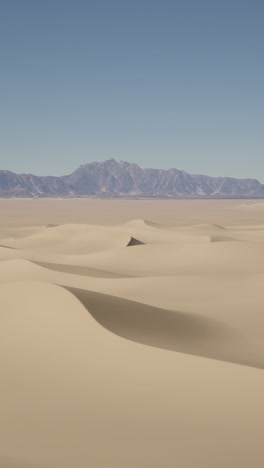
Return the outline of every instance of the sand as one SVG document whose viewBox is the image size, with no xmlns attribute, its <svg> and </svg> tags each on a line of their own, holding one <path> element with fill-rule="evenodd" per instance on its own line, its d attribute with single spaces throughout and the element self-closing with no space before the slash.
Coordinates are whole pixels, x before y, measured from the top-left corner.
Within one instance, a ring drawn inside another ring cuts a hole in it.
<svg viewBox="0 0 264 468">
<path fill-rule="evenodd" d="M 264 464 L 263 434 L 264 428 L 264 203 L 256 200 L 0 200 L 0 357 L 1 379 L 0 402 L 0 468 L 224 468 L 262 468 Z"/>
</svg>

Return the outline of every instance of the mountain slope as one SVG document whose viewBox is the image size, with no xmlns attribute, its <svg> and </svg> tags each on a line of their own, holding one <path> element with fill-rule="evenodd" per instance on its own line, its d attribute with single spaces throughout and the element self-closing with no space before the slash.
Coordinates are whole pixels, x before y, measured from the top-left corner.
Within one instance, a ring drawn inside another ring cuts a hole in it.
<svg viewBox="0 0 264 468">
<path fill-rule="evenodd" d="M 59 177 L 45 176 L 36 176 L 29 174 L 16 174 L 9 171 L 0 171 L 0 197 L 111 197 L 184 197 L 245 198 L 249 197 L 264 198 L 264 185 L 255 179 L 240 179 L 225 177 L 213 177 L 202 175 L 192 175 L 174 168 L 166 170 L 156 169 L 142 169 L 138 165 L 125 162 L 117 162 L 113 159 L 102 162 L 95 162 L 81 166 L 70 175 Z"/>
</svg>

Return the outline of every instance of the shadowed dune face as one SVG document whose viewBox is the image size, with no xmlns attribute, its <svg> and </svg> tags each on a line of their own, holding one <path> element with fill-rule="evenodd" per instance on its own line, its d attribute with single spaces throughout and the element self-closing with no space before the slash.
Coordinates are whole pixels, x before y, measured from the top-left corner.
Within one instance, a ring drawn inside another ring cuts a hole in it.
<svg viewBox="0 0 264 468">
<path fill-rule="evenodd" d="M 0 245 L 0 247 L 13 250 L 16 250 L 15 247 L 11 247 L 4 245 Z"/>
<path fill-rule="evenodd" d="M 122 278 L 126 277 L 130 278 L 134 276 L 132 276 L 121 274 L 115 273 L 110 271 L 98 270 L 94 268 L 85 267 L 72 265 L 51 263 L 39 262 L 36 261 L 35 264 L 51 270 L 66 273 L 79 275 L 84 276 L 102 278 Z"/>
<path fill-rule="evenodd" d="M 0 201 L 3 210 L 0 221 L 0 353 L 1 381 L 0 404 L 0 468 L 144 468 L 148 467 L 221 468 L 262 468 L 264 464 L 263 440 L 264 424 L 263 394 L 264 390 L 264 240 L 263 209 L 257 208 L 249 201 L 244 205 L 234 201 L 197 202 L 124 201 L 72 200 L 66 201 Z"/>
<path fill-rule="evenodd" d="M 255 349 L 251 347 L 246 338 L 242 336 L 234 329 L 224 323 L 205 316 L 183 312 L 167 310 L 103 294 L 72 288 L 68 288 L 81 302 L 97 321 L 103 326 L 112 332 L 127 339 L 147 345 L 174 351 L 250 366 L 264 368 L 264 356 L 259 356 Z"/>
<path fill-rule="evenodd" d="M 128 248 L 130 246 L 140 245 L 143 245 L 144 243 L 140 241 L 135 238 L 131 237 L 131 238 L 128 244 L 127 243 Z"/>
</svg>

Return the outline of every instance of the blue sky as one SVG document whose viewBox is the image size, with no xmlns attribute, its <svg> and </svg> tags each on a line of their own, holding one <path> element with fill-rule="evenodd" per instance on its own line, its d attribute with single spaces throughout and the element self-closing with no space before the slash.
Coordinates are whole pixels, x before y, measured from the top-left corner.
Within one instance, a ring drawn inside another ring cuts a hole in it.
<svg viewBox="0 0 264 468">
<path fill-rule="evenodd" d="M 47 175 L 60 175 L 69 173 L 81 164 L 112 158 L 138 163 L 143 167 L 178 168 L 191 173 L 257 178 L 264 181 L 264 59 L 264 0 L 44 0 L 0 0 L 0 169 Z"/>
</svg>

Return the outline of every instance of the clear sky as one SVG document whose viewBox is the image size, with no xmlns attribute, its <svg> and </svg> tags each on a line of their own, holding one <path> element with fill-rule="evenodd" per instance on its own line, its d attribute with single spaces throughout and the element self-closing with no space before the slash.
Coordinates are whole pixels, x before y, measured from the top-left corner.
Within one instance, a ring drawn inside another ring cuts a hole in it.
<svg viewBox="0 0 264 468">
<path fill-rule="evenodd" d="M 0 169 L 47 175 L 60 175 L 70 173 L 81 164 L 112 158 L 138 163 L 143 167 L 178 168 L 191 173 L 257 178 L 264 182 L 264 0 L 0 0 Z"/>
</svg>

